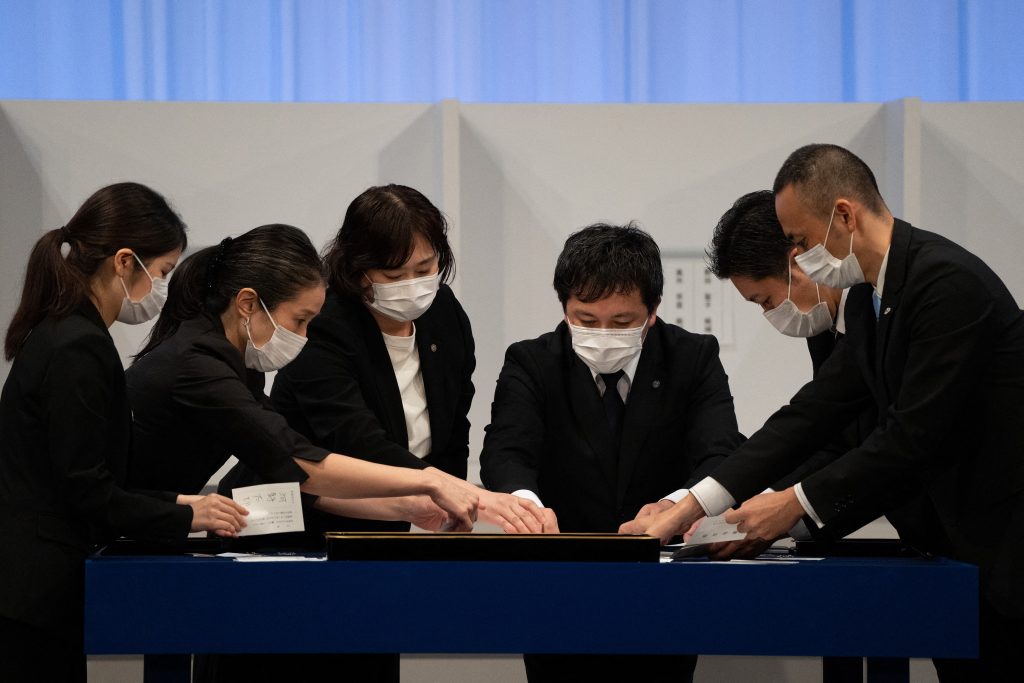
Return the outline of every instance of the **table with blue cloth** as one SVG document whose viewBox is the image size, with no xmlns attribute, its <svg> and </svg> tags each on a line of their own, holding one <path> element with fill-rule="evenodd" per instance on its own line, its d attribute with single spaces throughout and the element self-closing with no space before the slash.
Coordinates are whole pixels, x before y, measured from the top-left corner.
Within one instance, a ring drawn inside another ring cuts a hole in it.
<svg viewBox="0 0 1024 683">
<path fill-rule="evenodd" d="M 761 562 L 679 562 L 675 563 L 370 561 L 239 561 L 219 557 L 163 556 L 97 557 L 86 561 L 86 652 L 90 654 L 146 654 L 146 682 L 187 680 L 187 653 L 401 652 L 406 653 L 608 653 L 868 657 L 868 677 L 878 681 L 907 680 L 906 658 L 978 656 L 978 571 L 974 566 L 943 559 L 869 558 L 784 559 Z"/>
</svg>

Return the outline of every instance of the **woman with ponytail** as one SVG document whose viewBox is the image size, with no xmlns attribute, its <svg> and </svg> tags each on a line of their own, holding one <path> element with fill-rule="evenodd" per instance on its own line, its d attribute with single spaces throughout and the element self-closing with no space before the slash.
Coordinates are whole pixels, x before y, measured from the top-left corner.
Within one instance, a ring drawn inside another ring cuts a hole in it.
<svg viewBox="0 0 1024 683">
<path fill-rule="evenodd" d="M 85 681 L 85 658 L 82 653 L 83 561 L 98 545 L 125 534 L 157 541 L 182 541 L 190 531 L 210 531 L 230 537 L 242 528 L 244 509 L 226 498 L 124 489 L 131 438 L 131 419 L 120 358 L 107 329 L 116 321 L 140 324 L 158 313 L 165 297 L 164 283 L 186 244 L 185 227 L 160 195 L 140 184 L 122 183 L 103 188 L 89 197 L 67 224 L 42 235 L 30 255 L 20 304 L 5 334 L 5 358 L 13 363 L 0 399 L 0 563 L 4 577 L 0 584 L 0 680 Z"/>
<path fill-rule="evenodd" d="M 167 303 L 147 343 L 126 374 L 135 421 L 135 438 L 129 477 L 134 485 L 197 492 L 233 454 L 266 482 L 299 482 L 303 492 L 327 498 L 399 497 L 418 511 L 426 510 L 455 529 L 470 530 L 476 514 L 477 496 L 438 473 L 384 466 L 344 456 L 313 445 L 270 408 L 264 393 L 264 373 L 280 369 L 297 356 L 305 343 L 307 327 L 323 306 L 325 291 L 320 258 L 306 235 L 294 226 L 264 225 L 188 257 L 171 280 Z"/>
</svg>

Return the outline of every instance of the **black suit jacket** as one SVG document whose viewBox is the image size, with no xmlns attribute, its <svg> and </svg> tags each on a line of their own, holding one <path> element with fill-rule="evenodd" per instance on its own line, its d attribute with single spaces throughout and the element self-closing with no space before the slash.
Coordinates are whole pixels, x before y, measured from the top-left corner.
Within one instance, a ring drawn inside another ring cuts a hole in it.
<svg viewBox="0 0 1024 683">
<path fill-rule="evenodd" d="M 803 481 L 806 477 L 833 462 L 851 449 L 859 445 L 874 428 L 877 422 L 877 414 L 872 404 L 857 415 L 842 429 L 841 433 L 799 464 L 796 469 L 771 486 L 773 490 L 780 491 Z M 809 517 L 805 517 L 805 526 L 816 541 L 827 542 L 838 540 L 877 518 L 878 514 L 872 510 L 851 509 L 846 511 L 840 519 L 832 520 L 826 527 L 819 528 Z M 830 330 L 806 339 L 812 363 L 812 377 L 816 376 L 821 368 L 842 341 L 843 335 Z"/>
<path fill-rule="evenodd" d="M 474 393 L 471 376 L 475 368 L 475 347 L 469 320 L 450 287 L 442 284 L 432 305 L 415 323 L 417 345 L 431 428 L 431 451 L 423 460 L 409 452 L 403 404 L 393 367 L 378 324 L 362 301 L 329 292 L 321 313 L 309 324 L 309 341 L 297 359 L 278 372 L 270 395 L 273 404 L 291 426 L 316 444 L 331 451 L 387 465 L 414 468 L 435 467 L 465 480 L 467 473 L 469 427 L 468 414 Z M 372 522 L 335 517 L 307 510 L 307 526 L 314 534 L 323 529 L 361 529 L 408 528 L 408 524 Z M 254 481 L 241 471 L 233 471 L 226 479 L 233 483 Z"/>
<path fill-rule="evenodd" d="M 329 452 L 313 445 L 288 426 L 283 417 L 270 409 L 263 391 L 264 373 L 245 369 L 243 356 L 226 337 L 220 318 L 199 314 L 182 322 L 176 332 L 132 365 L 126 373 L 128 392 L 134 414 L 134 442 L 128 480 L 135 486 L 199 493 L 208 480 L 233 455 L 271 482 L 304 482 L 308 477 L 293 458 L 320 462 Z"/>
<path fill-rule="evenodd" d="M 812 363 L 812 376 L 816 376 L 821 367 L 827 359 L 831 356 L 837 345 L 844 335 L 832 330 L 828 330 L 824 332 L 806 339 L 808 350 Z"/>
<path fill-rule="evenodd" d="M 740 501 L 753 494 L 778 471 L 793 467 L 853 415 L 873 403 L 880 417 L 876 428 L 860 445 L 804 480 L 803 488 L 814 509 L 826 524 L 856 507 L 885 512 L 919 491 L 928 496 L 955 558 L 981 565 L 983 591 L 996 609 L 1008 615 L 1024 615 L 1024 544 L 1019 541 L 1024 515 L 1024 333 L 1024 316 L 1004 284 L 981 260 L 947 239 L 895 220 L 878 322 L 874 317 L 871 285 L 858 285 L 849 292 L 846 309 L 847 335 L 812 382 L 806 386 L 712 476 Z"/>
<path fill-rule="evenodd" d="M 554 332 L 509 346 L 498 382 L 481 458 L 483 483 L 490 489 L 503 492 L 527 489 L 536 492 L 544 504 L 556 512 L 562 532 L 616 532 L 620 524 L 633 518 L 641 507 L 702 478 L 741 442 L 726 374 L 718 357 L 718 342 L 713 336 L 693 334 L 658 319 L 647 334 L 625 408 L 620 448 L 614 453 L 603 404 L 590 370 L 572 350 L 570 330 L 563 321 Z"/>
<path fill-rule="evenodd" d="M 915 548 L 935 554 L 950 554 L 949 543 L 937 520 L 933 505 L 927 496 L 919 493 L 895 509 L 888 510 L 885 515 L 903 541 Z M 877 409 L 872 403 L 853 419 L 838 436 L 804 462 L 773 489 L 782 490 L 802 481 L 812 473 L 835 461 L 850 450 L 860 445 L 874 430 L 878 424 Z M 878 510 L 869 504 L 849 506 L 821 529 L 806 515 L 805 526 L 815 540 L 828 543 L 842 538 L 876 519 L 879 515 Z M 844 334 L 827 331 L 807 339 L 814 377 L 843 340 Z"/>
<path fill-rule="evenodd" d="M 83 598 L 83 560 L 98 545 L 123 534 L 155 540 L 182 541 L 188 534 L 192 518 L 191 507 L 174 505 L 175 494 L 130 492 L 123 489 L 131 439 L 131 416 L 126 395 L 123 368 L 113 342 L 95 307 L 89 302 L 73 313 L 62 317 L 48 317 L 35 327 L 16 357 L 0 398 L 0 565 L 4 573 L 0 585 L 0 614 L 8 618 L 80 636 Z"/>
</svg>

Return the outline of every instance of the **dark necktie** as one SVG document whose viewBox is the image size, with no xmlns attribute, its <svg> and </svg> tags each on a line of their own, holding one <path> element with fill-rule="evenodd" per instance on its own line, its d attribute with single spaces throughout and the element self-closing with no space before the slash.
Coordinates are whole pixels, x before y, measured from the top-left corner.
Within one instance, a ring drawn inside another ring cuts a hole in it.
<svg viewBox="0 0 1024 683">
<path fill-rule="evenodd" d="M 614 373 L 600 374 L 605 386 L 603 397 L 603 402 L 614 447 L 618 448 L 621 431 L 622 420 L 625 409 L 624 403 L 619 393 L 617 385 L 624 373 L 623 369 Z"/>
</svg>

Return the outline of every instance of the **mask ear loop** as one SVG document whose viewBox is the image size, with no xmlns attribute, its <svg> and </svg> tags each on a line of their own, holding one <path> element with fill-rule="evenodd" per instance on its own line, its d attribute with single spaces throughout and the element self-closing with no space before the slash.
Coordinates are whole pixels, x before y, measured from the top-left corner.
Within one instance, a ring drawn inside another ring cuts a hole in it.
<svg viewBox="0 0 1024 683">
<path fill-rule="evenodd" d="M 137 254 L 133 252 L 133 257 L 138 264 L 143 273 L 145 273 L 150 280 L 151 284 L 150 292 L 143 296 L 143 298 L 138 301 L 132 299 L 128 291 L 124 278 L 120 278 L 127 299 L 135 304 L 139 303 L 153 291 L 154 279 Z"/>
<path fill-rule="evenodd" d="M 792 261 L 788 259 L 788 286 L 787 299 L 791 300 L 792 280 Z"/>
<path fill-rule="evenodd" d="M 364 271 L 363 276 L 367 283 L 368 287 L 364 292 L 364 297 L 363 297 L 365 301 L 371 303 L 375 301 L 375 295 L 374 286 L 375 284 Z"/>
<path fill-rule="evenodd" d="M 253 344 L 255 349 L 255 345 L 252 341 L 250 325 L 251 315 L 249 318 L 245 318 L 242 322 L 244 330 L 245 329 L 248 341 Z"/>
<path fill-rule="evenodd" d="M 278 329 L 278 325 L 269 312 L 266 306 L 261 297 L 259 297 L 260 304 L 267 315 L 271 322 L 274 327 L 275 331 Z"/>
<path fill-rule="evenodd" d="M 789 281 L 787 298 L 792 301 L 791 297 L 792 285 L 792 263 L 790 260 L 789 265 Z M 819 285 L 816 281 L 815 283 L 817 303 L 819 304 L 822 303 L 820 295 L 820 290 Z"/>
<path fill-rule="evenodd" d="M 831 227 L 833 223 L 835 211 L 835 207 L 834 205 L 830 215 L 829 223 L 826 230 L 826 234 L 822 242 L 822 246 L 827 249 L 825 246 Z M 852 250 L 852 233 L 851 235 L 851 252 Z"/>
<path fill-rule="evenodd" d="M 266 346 L 267 342 L 264 343 L 264 345 L 257 347 L 251 336 L 251 314 L 250 317 L 243 319 L 243 327 L 245 328 L 249 342 L 258 350 L 262 349 Z M 278 326 L 276 322 L 270 314 L 266 306 L 261 297 L 258 297 L 259 302 L 273 325 L 276 333 Z"/>
<path fill-rule="evenodd" d="M 119 277 L 123 290 L 124 290 L 126 299 L 132 303 L 139 303 L 132 299 L 126 284 L 124 277 Z M 144 265 L 138 257 L 133 250 L 132 255 L 135 260 L 138 261 L 143 270 L 151 280 L 151 284 L 153 278 L 149 274 Z"/>
<path fill-rule="evenodd" d="M 149 272 L 139 257 L 133 251 L 133 256 L 140 267 L 150 280 L 152 285 L 154 278 Z"/>
</svg>

